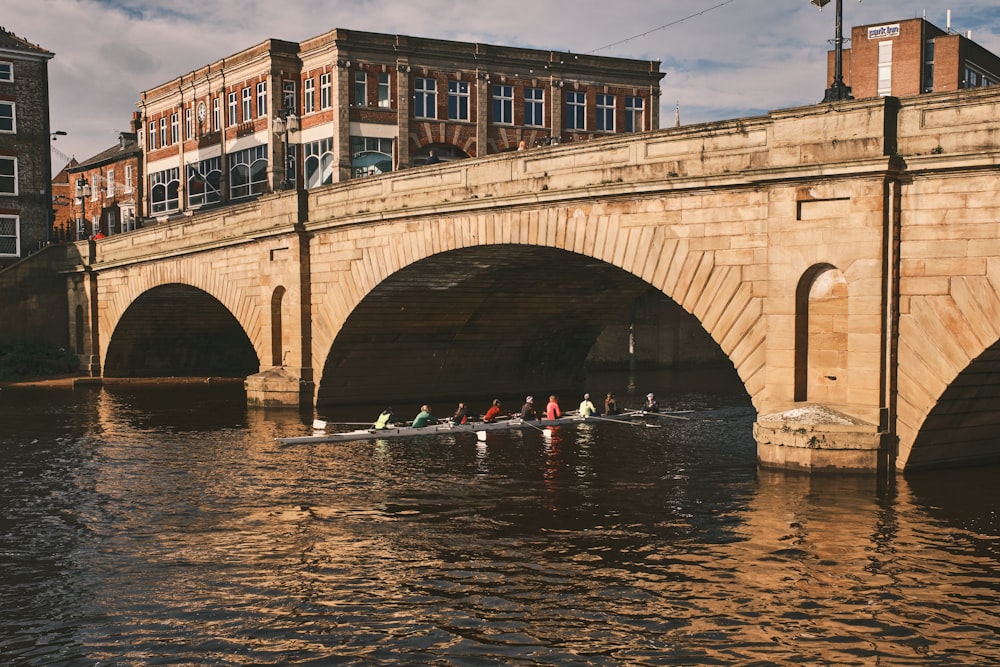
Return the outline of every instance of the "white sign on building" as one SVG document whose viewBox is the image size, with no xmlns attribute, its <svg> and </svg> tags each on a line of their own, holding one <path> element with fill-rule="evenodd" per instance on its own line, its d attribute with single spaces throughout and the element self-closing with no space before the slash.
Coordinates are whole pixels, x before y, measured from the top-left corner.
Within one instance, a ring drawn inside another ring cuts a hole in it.
<svg viewBox="0 0 1000 667">
<path fill-rule="evenodd" d="M 894 24 L 869 27 L 867 30 L 868 38 L 869 40 L 878 39 L 882 39 L 896 37 L 900 36 L 900 24 Z"/>
</svg>

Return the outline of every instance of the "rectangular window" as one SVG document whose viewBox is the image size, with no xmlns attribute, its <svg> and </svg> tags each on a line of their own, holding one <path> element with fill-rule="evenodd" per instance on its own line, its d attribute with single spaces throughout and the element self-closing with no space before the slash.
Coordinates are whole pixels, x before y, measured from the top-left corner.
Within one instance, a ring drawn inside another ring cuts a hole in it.
<svg viewBox="0 0 1000 667">
<path fill-rule="evenodd" d="M 354 105 L 358 107 L 363 107 L 367 106 L 367 76 L 365 71 L 356 71 L 354 78 Z"/>
<path fill-rule="evenodd" d="M 304 82 L 304 94 L 303 113 L 311 113 L 315 111 L 315 80 L 312 78 L 307 78 Z"/>
<path fill-rule="evenodd" d="M 115 197 L 116 193 L 115 180 L 115 173 L 114 169 L 108 169 L 106 173 L 106 179 L 107 197 Z"/>
<path fill-rule="evenodd" d="M 602 94 L 597 94 L 596 99 L 596 131 L 615 132 L 615 108 L 616 100 L 614 95 Z"/>
<path fill-rule="evenodd" d="M 221 106 L 220 97 L 216 96 L 212 101 L 213 127 L 213 131 L 219 131 L 221 128 Z"/>
<path fill-rule="evenodd" d="M 330 73 L 325 73 L 320 76 L 320 105 L 321 109 L 328 109 L 332 106 L 331 97 L 331 77 Z"/>
<path fill-rule="evenodd" d="M 228 95 L 228 126 L 235 126 L 238 122 L 238 103 L 237 94 L 231 91 Z"/>
<path fill-rule="evenodd" d="M 184 109 L 185 123 L 185 139 L 189 140 L 193 138 L 193 121 L 192 108 L 189 106 Z"/>
<path fill-rule="evenodd" d="M 176 112 L 171 114 L 170 119 L 170 143 L 173 144 L 177 143 L 179 140 L 179 116 Z"/>
<path fill-rule="evenodd" d="M 9 194 L 18 195 L 17 178 L 17 159 L 13 157 L 0 157 L 0 194 Z"/>
<path fill-rule="evenodd" d="M 448 117 L 450 120 L 469 121 L 469 100 L 470 96 L 469 89 L 469 83 L 462 81 L 448 81 Z"/>
<path fill-rule="evenodd" d="M 16 133 L 15 102 L 0 102 L 0 133 Z"/>
<path fill-rule="evenodd" d="M 133 190 L 133 170 L 132 165 L 125 165 L 124 188 L 124 193 L 131 193 Z"/>
<path fill-rule="evenodd" d="M 498 124 L 513 124 L 513 87 L 509 85 L 494 85 L 492 88 L 492 122 Z"/>
<path fill-rule="evenodd" d="M 566 92 L 566 129 L 573 130 L 586 130 L 586 104 L 585 93 L 581 92 Z"/>
<path fill-rule="evenodd" d="M 544 90 L 541 88 L 526 88 L 524 91 L 525 99 L 524 103 L 525 111 L 524 125 L 538 127 L 544 127 Z"/>
<path fill-rule="evenodd" d="M 257 117 L 264 117 L 268 115 L 267 102 L 267 93 L 266 82 L 258 82 L 256 85 L 256 95 Z"/>
<path fill-rule="evenodd" d="M 168 137 L 167 118 L 162 116 L 159 120 L 159 145 L 163 147 L 168 145 Z"/>
<path fill-rule="evenodd" d="M 378 106 L 381 108 L 389 108 L 391 104 L 390 84 L 389 73 L 383 72 L 378 74 Z"/>
<path fill-rule="evenodd" d="M 90 180 L 94 183 L 90 189 L 91 201 L 98 201 L 99 195 L 101 189 L 100 180 L 101 178 L 99 172 L 95 172 Z"/>
<path fill-rule="evenodd" d="M 253 109 L 253 90 L 249 87 L 243 88 L 241 93 L 242 99 L 241 98 L 242 104 L 242 122 L 246 122 L 251 121 L 253 117 L 252 113 Z"/>
<path fill-rule="evenodd" d="M 0 61 L 0 81 L 13 82 L 13 63 L 5 61 Z"/>
<path fill-rule="evenodd" d="M 645 127 L 644 120 L 644 99 L 641 97 L 627 96 L 625 104 L 625 132 L 639 132 L 643 131 Z"/>
<path fill-rule="evenodd" d="M 284 109 L 292 113 L 297 112 L 297 91 L 296 82 L 291 80 L 287 80 L 283 82 L 283 99 Z"/>
<path fill-rule="evenodd" d="M 156 139 L 157 135 L 156 130 L 156 121 L 149 121 L 148 132 L 149 135 L 148 140 L 148 149 L 152 150 L 157 148 L 157 143 Z"/>
<path fill-rule="evenodd" d="M 436 118 L 436 80 L 428 78 L 414 78 L 413 112 L 415 118 L 425 118 L 432 119 Z"/>
<path fill-rule="evenodd" d="M 0 215 L 0 256 L 20 256 L 19 222 L 18 216 Z"/>
<path fill-rule="evenodd" d="M 926 93 L 933 91 L 934 75 L 934 60 L 935 42 L 932 38 L 925 41 L 923 78 L 923 84 L 922 91 Z"/>
<path fill-rule="evenodd" d="M 877 96 L 886 96 L 891 95 L 892 87 L 892 46 L 893 42 L 889 39 L 878 43 L 878 75 Z"/>
</svg>

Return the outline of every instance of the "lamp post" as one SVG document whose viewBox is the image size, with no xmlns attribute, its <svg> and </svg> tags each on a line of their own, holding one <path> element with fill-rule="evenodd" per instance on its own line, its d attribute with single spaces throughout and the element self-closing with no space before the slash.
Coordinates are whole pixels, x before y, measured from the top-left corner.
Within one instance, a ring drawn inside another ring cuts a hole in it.
<svg viewBox="0 0 1000 667">
<path fill-rule="evenodd" d="M 75 195 L 79 201 L 80 207 L 80 216 L 78 220 L 77 229 L 78 240 L 84 240 L 78 237 L 86 237 L 85 200 L 85 198 L 91 194 L 91 187 L 87 178 L 81 176 L 76 181 Z"/>
<path fill-rule="evenodd" d="M 294 172 L 294 159 L 289 152 L 289 134 L 294 131 L 298 131 L 298 119 L 293 110 L 286 107 L 277 111 L 275 115 L 275 121 L 276 132 L 282 136 L 283 148 L 282 152 L 284 165 L 282 179 L 280 185 L 280 189 L 293 189 L 295 184 L 289 174 Z"/>
<path fill-rule="evenodd" d="M 842 0 L 836 0 L 835 42 L 835 64 L 833 81 L 830 87 L 826 89 L 823 102 L 830 102 L 853 99 L 850 87 L 845 85 L 843 79 L 843 57 Z M 811 4 L 816 6 L 821 10 L 832 0 L 811 0 Z"/>
</svg>

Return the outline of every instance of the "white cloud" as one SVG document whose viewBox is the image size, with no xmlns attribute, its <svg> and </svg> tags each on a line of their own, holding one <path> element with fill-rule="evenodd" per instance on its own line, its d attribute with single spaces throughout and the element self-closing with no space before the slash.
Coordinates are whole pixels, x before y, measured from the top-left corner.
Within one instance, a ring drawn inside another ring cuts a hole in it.
<svg viewBox="0 0 1000 667">
<path fill-rule="evenodd" d="M 680 104 L 682 123 L 713 121 L 819 102 L 825 87 L 825 54 L 834 31 L 833 4 L 821 13 L 806 0 L 620 0 L 614 3 L 589 0 L 466 0 L 458 4 L 450 0 L 296 0 L 219 3 L 196 0 L 5 0 L 5 28 L 56 53 L 50 67 L 51 128 L 69 132 L 56 147 L 83 160 L 116 143 L 118 131 L 127 129 L 140 92 L 272 37 L 292 41 L 313 37 L 334 27 L 585 53 L 663 61 L 662 126 L 673 124 L 675 102 Z M 861 3 L 844 0 L 845 35 L 851 26 L 923 16 L 943 29 L 946 10 L 951 8 L 953 29 L 973 31 L 973 39 L 1000 53 L 1000 11 L 992 0 L 865 0 Z"/>
</svg>

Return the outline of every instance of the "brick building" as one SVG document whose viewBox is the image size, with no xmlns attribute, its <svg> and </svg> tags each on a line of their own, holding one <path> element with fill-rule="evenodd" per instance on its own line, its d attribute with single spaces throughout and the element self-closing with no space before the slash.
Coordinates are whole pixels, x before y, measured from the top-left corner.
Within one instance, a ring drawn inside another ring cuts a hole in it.
<svg viewBox="0 0 1000 667">
<path fill-rule="evenodd" d="M 141 123 L 140 138 L 148 189 L 143 214 L 154 217 L 242 199 L 281 188 L 311 188 L 356 177 L 425 164 L 432 154 L 444 161 L 616 133 L 659 129 L 659 62 L 613 58 L 335 29 L 299 43 L 271 39 L 143 92 L 139 104 Z"/>
<path fill-rule="evenodd" d="M 135 133 L 121 132 L 117 144 L 80 163 L 66 168 L 68 190 L 72 193 L 73 206 L 58 211 L 55 223 L 57 229 L 64 230 L 65 240 L 72 241 L 85 239 L 100 235 L 108 236 L 133 230 L 137 227 L 143 182 L 140 172 L 142 152 Z"/>
<path fill-rule="evenodd" d="M 898 97 L 1000 84 L 1000 58 L 966 36 L 941 29 L 921 17 L 902 21 L 852 27 L 851 48 L 844 50 L 844 83 L 851 87 L 855 99 L 890 95 Z M 834 67 L 832 51 L 828 60 L 828 81 L 832 83 Z"/>
<path fill-rule="evenodd" d="M 48 75 L 48 62 L 55 54 L 0 28 L 0 269 L 46 245 L 50 239 L 51 207 L 51 174 Z"/>
</svg>

